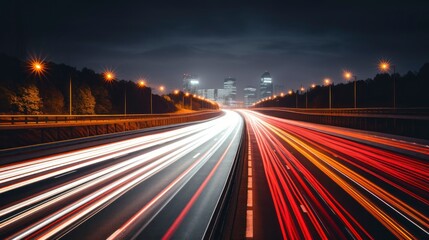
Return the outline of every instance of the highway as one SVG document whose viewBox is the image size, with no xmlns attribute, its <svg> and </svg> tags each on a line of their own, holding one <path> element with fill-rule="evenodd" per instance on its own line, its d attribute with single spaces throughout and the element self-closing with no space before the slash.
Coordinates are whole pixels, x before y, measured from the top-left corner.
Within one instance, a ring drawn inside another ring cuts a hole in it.
<svg viewBox="0 0 429 240">
<path fill-rule="evenodd" d="M 206 121 L 186 126 L 133 136 L 128 139 L 110 143 L 102 143 L 81 149 L 32 158 L 0 166 L 0 239 L 44 239 L 49 238 L 80 239 L 128 239 L 132 238 L 147 239 L 200 239 L 205 236 L 217 205 L 224 190 L 226 182 L 231 173 L 241 141 L 244 124 L 242 117 L 237 113 L 226 110 L 223 116 Z"/>
<path fill-rule="evenodd" d="M 247 227 L 246 236 L 257 239 L 429 239 L 429 144 L 406 141 L 349 129 L 282 119 L 246 110 L 239 111 L 245 118 L 249 135 L 248 190 L 247 215 Z"/>
</svg>

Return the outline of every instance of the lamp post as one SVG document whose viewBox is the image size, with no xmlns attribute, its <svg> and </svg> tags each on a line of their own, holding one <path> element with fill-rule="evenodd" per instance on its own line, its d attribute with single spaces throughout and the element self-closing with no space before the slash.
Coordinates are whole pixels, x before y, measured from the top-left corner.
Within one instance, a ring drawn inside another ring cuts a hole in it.
<svg viewBox="0 0 429 240">
<path fill-rule="evenodd" d="M 350 80 L 353 76 L 354 80 L 354 107 L 356 110 L 357 106 L 357 86 L 356 88 L 357 82 L 357 76 L 352 74 L 351 72 L 347 71 L 345 71 L 343 75 L 346 80 Z"/>
<path fill-rule="evenodd" d="M 316 86 L 316 84 L 312 83 L 314 84 L 311 84 L 310 88 L 311 86 L 311 89 L 314 89 Z M 314 105 L 313 106 L 314 108 Z"/>
<path fill-rule="evenodd" d="M 300 91 L 303 92 L 305 91 L 305 108 L 307 108 L 308 102 L 307 96 L 307 92 L 305 88 L 301 85 Z"/>
<path fill-rule="evenodd" d="M 289 94 L 291 96 L 293 93 L 292 89 L 291 91 L 290 89 L 288 92 L 288 96 Z"/>
<path fill-rule="evenodd" d="M 185 95 L 186 97 L 190 97 L 190 104 L 189 107 L 190 105 L 190 110 L 192 110 L 192 95 L 191 94 L 187 92 Z"/>
<path fill-rule="evenodd" d="M 329 78 L 325 78 L 324 80 L 324 84 L 328 86 L 329 86 L 329 109 L 333 108 L 332 107 L 332 88 L 331 90 L 332 83 L 330 79 Z"/>
<path fill-rule="evenodd" d="M 146 84 L 144 80 L 140 80 L 138 81 L 138 85 L 141 89 L 142 88 L 146 87 Z M 149 88 L 150 90 L 150 114 L 152 114 L 152 92 L 151 88 Z"/>
<path fill-rule="evenodd" d="M 33 57 L 29 60 L 28 65 L 28 67 L 31 72 L 35 75 L 36 75 L 40 78 L 46 73 L 47 69 L 45 62 L 41 59 L 36 58 L 38 57 Z M 70 107 L 71 105 L 71 94 L 70 96 Z M 71 91 L 71 84 L 70 86 L 70 93 Z M 71 79 L 70 80 L 71 82 Z"/>
<path fill-rule="evenodd" d="M 110 70 L 109 70 L 104 73 L 104 77 L 107 82 L 112 82 L 115 78 L 116 76 L 114 72 Z M 127 99 L 126 88 L 126 84 L 125 82 L 124 89 L 124 114 L 126 117 L 127 109 Z"/>
<path fill-rule="evenodd" d="M 184 94 L 182 94 L 182 96 L 181 107 L 184 108 Z M 180 93 L 180 91 L 176 89 L 175 91 L 174 89 L 174 94 L 177 95 L 181 94 Z"/>
<path fill-rule="evenodd" d="M 393 82 L 393 108 L 396 109 L 396 67 L 395 65 L 391 65 L 389 61 L 381 60 L 379 64 L 379 69 L 383 72 L 389 72 L 391 67 L 393 68 L 393 76 L 392 74 Z"/>
</svg>

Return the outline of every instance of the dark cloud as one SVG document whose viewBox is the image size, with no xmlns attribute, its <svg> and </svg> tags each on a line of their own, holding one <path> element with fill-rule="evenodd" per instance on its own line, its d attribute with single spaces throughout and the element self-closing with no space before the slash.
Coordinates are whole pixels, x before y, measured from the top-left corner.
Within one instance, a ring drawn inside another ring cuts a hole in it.
<svg viewBox="0 0 429 240">
<path fill-rule="evenodd" d="M 21 57 L 32 52 L 48 55 L 51 60 L 79 67 L 89 67 L 101 72 L 105 67 L 114 67 L 122 78 L 132 79 L 142 75 L 147 76 L 155 84 L 163 83 L 174 88 L 179 87 L 181 75 L 185 72 L 199 74 L 204 87 L 221 87 L 223 78 L 232 75 L 238 79 L 240 88 L 250 84 L 257 84 L 260 74 L 268 69 L 276 80 L 290 89 L 317 81 L 328 75 L 340 79 L 341 70 L 348 67 L 362 78 L 372 77 L 376 73 L 375 64 L 382 57 L 390 59 L 396 64 L 398 71 L 417 70 L 429 57 L 429 16 L 427 12 L 429 5 L 428 1 L 408 1 L 399 3 L 391 1 L 318 1 L 313 2 L 265 1 L 162 1 L 82 1 L 74 0 L 52 1 L 32 1 L 16 0 L 3 3 L 0 9 L 0 26 L 2 30 L 0 41 L 0 51 Z"/>
</svg>

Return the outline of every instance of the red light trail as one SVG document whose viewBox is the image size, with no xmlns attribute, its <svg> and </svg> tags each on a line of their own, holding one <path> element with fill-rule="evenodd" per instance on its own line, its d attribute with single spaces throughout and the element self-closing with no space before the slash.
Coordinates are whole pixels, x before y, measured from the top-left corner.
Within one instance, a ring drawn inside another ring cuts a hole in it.
<svg viewBox="0 0 429 240">
<path fill-rule="evenodd" d="M 403 239 L 413 239 L 429 235 L 429 219 L 427 215 L 429 208 L 429 166 L 427 161 L 376 147 L 380 145 L 393 146 L 402 151 L 427 155 L 429 148 L 423 145 L 396 141 L 338 128 L 275 118 L 249 111 L 242 111 L 248 125 L 255 137 L 275 210 L 282 234 L 284 239 L 320 238 L 325 239 L 354 237 L 358 239 L 374 238 L 379 234 L 369 227 L 368 223 L 363 221 L 355 209 L 349 209 L 348 206 L 358 206 L 394 236 Z M 346 202 L 341 201 L 348 198 Z"/>
</svg>

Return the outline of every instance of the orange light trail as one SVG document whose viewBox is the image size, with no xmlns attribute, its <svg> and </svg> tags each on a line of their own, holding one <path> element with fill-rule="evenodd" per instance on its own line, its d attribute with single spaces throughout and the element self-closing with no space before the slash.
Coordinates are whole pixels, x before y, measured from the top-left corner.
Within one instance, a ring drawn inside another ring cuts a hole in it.
<svg viewBox="0 0 429 240">
<path fill-rule="evenodd" d="M 342 205 L 318 179 L 313 169 L 317 169 L 338 186 L 351 197 L 395 236 L 402 239 L 413 239 L 420 235 L 429 236 L 429 219 L 424 209 L 429 209 L 429 168 L 426 161 L 395 153 L 350 140 L 354 137 L 360 141 L 373 141 L 378 144 L 380 138 L 330 127 L 281 119 L 247 111 L 242 111 L 255 136 L 261 156 L 266 176 L 281 229 L 284 238 L 312 238 L 316 235 L 321 238 L 330 238 L 334 236 L 346 239 L 348 233 L 358 239 L 373 238 L 372 234 L 348 211 Z M 403 146 L 407 151 L 414 150 L 420 153 L 427 153 L 427 147 L 384 139 L 380 142 L 390 146 Z M 340 230 L 336 218 L 326 211 L 327 208 L 334 212 L 346 227 L 347 232 Z M 308 214 L 309 221 L 304 218 Z M 410 223 L 405 226 L 403 222 Z"/>
</svg>

